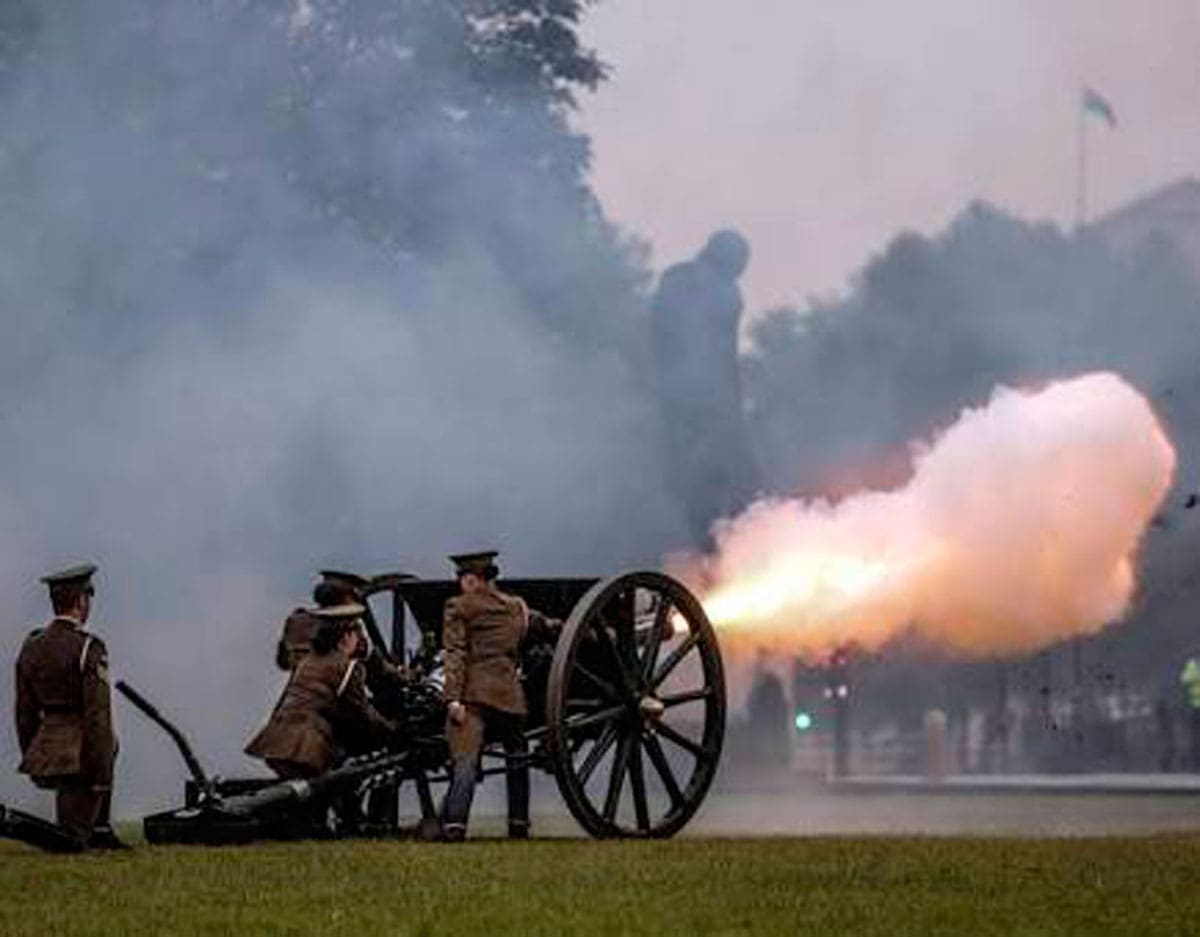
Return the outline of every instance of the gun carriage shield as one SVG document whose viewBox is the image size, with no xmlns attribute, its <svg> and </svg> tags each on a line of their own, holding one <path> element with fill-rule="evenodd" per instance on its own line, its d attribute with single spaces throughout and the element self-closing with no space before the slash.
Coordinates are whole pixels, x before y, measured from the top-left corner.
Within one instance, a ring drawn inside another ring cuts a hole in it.
<svg viewBox="0 0 1200 937">
<path fill-rule="evenodd" d="M 635 571 L 604 579 L 505 579 L 501 588 L 524 599 L 536 613 L 522 656 L 522 678 L 528 701 L 527 755 L 506 755 L 498 746 L 486 745 L 480 771 L 485 776 L 504 773 L 507 758 L 527 758 L 531 767 L 551 773 L 572 816 L 593 837 L 668 837 L 679 831 L 698 810 L 713 780 L 722 750 L 726 705 L 723 669 L 715 634 L 698 600 L 679 581 L 656 571 Z M 125 683 L 117 688 L 173 737 L 193 777 L 185 789 L 185 807 L 146 817 L 143 826 L 150 842 L 228 843 L 257 839 L 339 834 L 336 804 L 410 782 L 417 793 L 425 826 L 436 823 L 432 786 L 446 781 L 445 711 L 439 678 L 443 603 L 457 591 L 457 582 L 421 580 L 402 573 L 371 578 L 364 592 L 367 632 L 374 646 L 410 668 L 411 680 L 374 699 L 377 708 L 399 722 L 403 730 L 385 750 L 353 758 L 326 774 L 304 782 L 269 779 L 209 779 L 180 732 Z"/>
</svg>

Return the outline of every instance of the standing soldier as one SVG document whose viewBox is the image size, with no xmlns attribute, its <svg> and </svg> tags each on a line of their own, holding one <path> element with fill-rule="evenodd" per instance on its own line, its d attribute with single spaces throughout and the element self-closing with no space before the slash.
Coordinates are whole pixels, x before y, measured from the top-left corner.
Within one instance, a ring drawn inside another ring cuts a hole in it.
<svg viewBox="0 0 1200 937">
<path fill-rule="evenodd" d="M 522 839 L 529 837 L 529 778 L 524 730 L 527 707 L 518 669 L 519 647 L 529 628 L 529 610 L 522 599 L 501 592 L 494 584 L 499 572 L 495 562 L 496 550 L 452 556 L 461 593 L 445 602 L 443 627 L 444 695 L 447 705 L 447 734 L 451 758 L 451 781 L 443 807 L 443 835 L 448 842 L 464 840 L 485 733 L 493 734 L 502 744 L 507 755 L 508 837 Z"/>
<path fill-rule="evenodd" d="M 45 627 L 32 632 L 23 644 L 16 665 L 16 724 L 22 759 L 19 771 L 28 774 L 39 787 L 56 790 L 56 820 L 83 847 L 106 849 L 129 848 L 117 838 L 110 824 L 111 792 L 116 745 L 112 728 L 107 651 L 102 639 L 85 631 L 94 592 L 92 581 L 97 566 L 86 564 L 44 576 L 55 618 Z"/>
</svg>

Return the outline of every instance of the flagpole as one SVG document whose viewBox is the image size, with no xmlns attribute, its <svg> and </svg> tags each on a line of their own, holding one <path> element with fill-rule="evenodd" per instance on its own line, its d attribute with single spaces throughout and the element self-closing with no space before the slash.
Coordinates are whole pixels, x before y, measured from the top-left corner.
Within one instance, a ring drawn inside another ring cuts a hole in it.
<svg viewBox="0 0 1200 937">
<path fill-rule="evenodd" d="M 1078 115 L 1078 166 L 1076 216 L 1076 232 L 1081 232 L 1087 221 L 1087 172 L 1086 135 L 1087 113 L 1086 109 L 1083 105 L 1083 90 L 1076 104 Z"/>
</svg>

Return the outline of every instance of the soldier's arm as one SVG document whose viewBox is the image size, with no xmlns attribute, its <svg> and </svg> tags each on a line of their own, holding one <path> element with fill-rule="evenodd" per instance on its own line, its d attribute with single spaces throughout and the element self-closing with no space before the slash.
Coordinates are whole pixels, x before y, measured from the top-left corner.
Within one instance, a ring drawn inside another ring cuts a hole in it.
<svg viewBox="0 0 1200 937">
<path fill-rule="evenodd" d="M 278 668 L 285 671 L 291 671 L 291 657 L 287 643 L 281 638 L 277 643 L 275 661 Z"/>
<path fill-rule="evenodd" d="M 444 696 L 447 703 L 461 701 L 465 688 L 466 650 L 466 624 L 459 610 L 458 602 L 452 599 L 445 604 L 442 635 L 443 643 Z"/>
<path fill-rule="evenodd" d="M 362 660 L 368 679 L 372 681 L 403 683 L 410 679 L 407 668 L 392 662 L 378 647 L 371 647 L 370 651 Z"/>
<path fill-rule="evenodd" d="M 370 738 L 380 740 L 397 732 L 399 725 L 378 712 L 370 700 L 366 688 L 364 668 L 357 662 L 351 661 L 339 693 L 339 704 L 351 719 L 361 727 Z"/>
<path fill-rule="evenodd" d="M 83 746 L 81 767 L 84 775 L 97 787 L 111 786 L 115 753 L 115 741 L 112 724 L 107 650 L 102 640 L 92 637 L 82 660 Z"/>
<path fill-rule="evenodd" d="M 534 609 L 528 609 L 528 624 L 525 636 L 526 641 L 548 644 L 554 644 L 557 640 L 562 628 L 563 623 L 561 619 L 552 618 Z"/>
<path fill-rule="evenodd" d="M 16 697 L 15 718 L 20 749 L 23 754 L 32 742 L 40 724 L 40 707 L 26 661 L 21 653 L 16 666 Z"/>
</svg>

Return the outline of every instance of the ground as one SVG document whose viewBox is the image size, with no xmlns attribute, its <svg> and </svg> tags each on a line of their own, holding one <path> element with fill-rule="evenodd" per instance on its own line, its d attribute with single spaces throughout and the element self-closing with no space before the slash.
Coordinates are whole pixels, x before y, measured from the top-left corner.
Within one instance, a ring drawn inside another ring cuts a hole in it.
<svg viewBox="0 0 1200 937">
<path fill-rule="evenodd" d="M 457 847 L 411 843 L 300 843 L 231 848 L 144 847 L 130 854 L 49 857 L 15 844 L 0 844 L 0 934 L 157 934 L 269 933 L 388 934 L 717 934 L 1107 934 L 1196 933 L 1200 926 L 1200 890 L 1195 889 L 1200 837 L 1188 833 L 1146 837 L 1025 840 L 998 838 L 840 838 L 692 839 L 647 843 L 558 840 L 524 843 L 484 840 Z"/>
<path fill-rule="evenodd" d="M 561 810 L 535 816 L 539 841 L 517 844 L 489 838 L 504 828 L 499 816 L 480 816 L 474 831 L 484 837 L 460 846 L 398 842 L 293 843 L 221 848 L 145 847 L 128 854 L 52 857 L 0 840 L 0 934 L 447 934 L 650 934 L 655 936 L 722 934 L 1109 934 L 1200 933 L 1200 808 L 1196 797 L 834 795 L 820 788 L 715 792 L 682 838 L 667 842 L 596 842 L 585 840 Z M 502 789 L 487 785 L 479 807 L 486 814 Z M 548 789 L 535 802 L 549 806 L 554 798 Z"/>
</svg>

